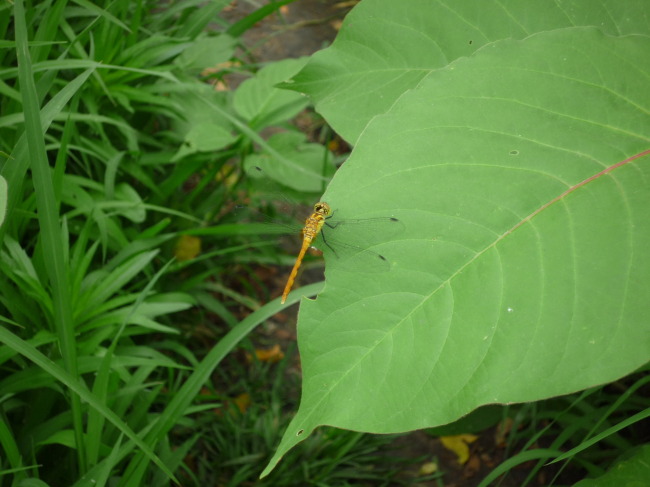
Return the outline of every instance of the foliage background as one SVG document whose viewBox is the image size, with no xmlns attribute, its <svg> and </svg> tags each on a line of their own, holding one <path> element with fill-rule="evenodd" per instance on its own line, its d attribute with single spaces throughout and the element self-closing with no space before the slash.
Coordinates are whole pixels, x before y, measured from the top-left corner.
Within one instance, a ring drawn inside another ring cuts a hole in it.
<svg viewBox="0 0 650 487">
<path fill-rule="evenodd" d="M 376 451 L 389 439 L 333 429 L 318 430 L 296 451 L 286 451 L 322 423 L 369 431 L 398 431 L 448 422 L 484 403 L 534 400 L 619 378 L 647 361 L 649 347 L 647 317 L 647 188 L 647 14 L 642 2 L 542 2 L 522 10 L 516 2 L 444 3 L 364 1 L 351 13 L 334 45 L 311 59 L 288 60 L 262 67 L 242 49 L 241 34 L 291 1 L 272 2 L 231 25 L 221 18 L 228 1 L 180 2 L 160 10 L 154 2 L 19 1 L 0 4 L 0 149 L 4 158 L 0 170 L 0 320 L 0 484 L 5 485 L 169 485 L 173 476 L 188 485 L 204 485 L 207 478 L 233 486 L 253 482 L 286 426 L 286 376 L 257 359 L 241 370 L 222 361 L 238 347 L 256 357 L 249 333 L 283 308 L 275 301 L 261 307 L 254 294 L 267 283 L 257 272 L 259 262 L 291 262 L 253 225 L 240 223 L 231 209 L 243 199 L 242 166 L 263 165 L 295 194 L 317 192 L 336 162 L 326 138 L 310 141 L 287 122 L 310 103 L 303 95 L 276 88 L 278 83 L 309 94 L 329 123 L 356 148 L 324 196 L 343 217 L 399 216 L 406 230 L 373 245 L 392 262 L 391 272 L 369 275 L 350 262 L 328 261 L 328 285 L 317 301 L 301 304 L 300 345 L 305 377 L 302 405 L 271 465 L 283 454 L 291 456 L 258 485 L 339 485 L 364 481 L 387 486 L 397 469 Z M 497 409 L 499 418 L 521 420 L 508 441 L 525 443 L 524 452 L 492 471 L 491 479 L 530 459 L 572 457 L 596 442 L 607 444 L 607 460 L 645 440 L 619 433 L 647 416 L 641 377 L 546 404 Z M 605 472 L 602 452 L 579 458 L 593 476 Z M 319 282 L 294 292 L 288 303 L 324 290 Z M 622 465 L 641 469 L 648 449 L 640 449 Z M 562 431 L 543 452 L 533 446 Z M 228 90 L 232 73 L 249 80 Z"/>
</svg>

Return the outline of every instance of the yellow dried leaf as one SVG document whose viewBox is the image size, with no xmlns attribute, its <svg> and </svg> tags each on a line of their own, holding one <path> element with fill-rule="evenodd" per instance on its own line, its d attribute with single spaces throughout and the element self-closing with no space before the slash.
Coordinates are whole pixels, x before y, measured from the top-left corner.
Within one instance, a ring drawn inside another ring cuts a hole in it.
<svg viewBox="0 0 650 487">
<path fill-rule="evenodd" d="M 430 475 L 438 471 L 438 464 L 434 462 L 427 462 L 422 465 L 421 466 L 419 470 L 419 475 L 424 476 Z"/>
<path fill-rule="evenodd" d="M 191 260 L 200 254 L 201 250 L 201 240 L 197 237 L 186 235 L 182 235 L 177 242 L 175 247 L 174 254 L 177 260 L 182 261 Z"/>
<path fill-rule="evenodd" d="M 335 152 L 339 150 L 341 144 L 340 143 L 338 139 L 333 139 L 328 142 L 327 146 L 330 151 Z"/>
<path fill-rule="evenodd" d="M 330 22 L 331 27 L 337 31 L 338 31 L 341 29 L 342 25 L 342 21 L 338 20 L 334 20 Z"/>
<path fill-rule="evenodd" d="M 465 464 L 469 458 L 470 454 L 468 445 L 479 439 L 476 435 L 466 434 L 460 434 L 462 435 L 457 435 L 442 437 L 440 439 L 444 447 L 456 454 L 459 464 Z"/>
<path fill-rule="evenodd" d="M 221 81 L 217 81 L 217 82 L 213 84 L 213 87 L 214 91 L 219 92 L 224 92 L 229 91 L 229 87 L 225 83 Z"/>
<path fill-rule="evenodd" d="M 257 359 L 262 362 L 276 363 L 284 358 L 284 354 L 281 350 L 279 345 L 277 344 L 272 347 L 272 348 L 267 350 L 261 349 L 256 349 L 255 352 Z"/>
<path fill-rule="evenodd" d="M 241 63 L 237 61 L 235 62 L 231 61 L 227 61 L 218 64 L 212 67 L 208 67 L 202 70 L 201 75 L 203 77 L 211 75 L 220 73 L 222 71 L 230 70 L 237 67 L 241 66 Z"/>
<path fill-rule="evenodd" d="M 242 414 L 246 413 L 246 412 L 249 407 L 251 403 L 251 396 L 247 393 L 242 393 L 237 396 L 233 401 L 234 403 Z"/>
</svg>

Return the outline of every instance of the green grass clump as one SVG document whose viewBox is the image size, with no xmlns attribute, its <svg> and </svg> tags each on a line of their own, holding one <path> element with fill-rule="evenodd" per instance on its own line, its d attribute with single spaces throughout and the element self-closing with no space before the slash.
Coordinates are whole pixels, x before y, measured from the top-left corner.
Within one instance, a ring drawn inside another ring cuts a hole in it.
<svg viewBox="0 0 650 487">
<path fill-rule="evenodd" d="M 0 5 L 0 64 L 0 129 L 2 221 L 0 263 L 0 364 L 0 431 L 2 486 L 38 478 L 47 485 L 166 485 L 197 438 L 174 444 L 169 433 L 186 415 L 197 411 L 189 406 L 222 359 L 263 320 L 263 315 L 241 323 L 201 358 L 180 337 L 181 328 L 169 315 L 201 305 L 204 310 L 234 326 L 239 321 L 215 297 L 209 279 L 219 279 L 242 244 L 228 240 L 236 230 L 216 225 L 224 215 L 237 183 L 238 162 L 254 152 L 253 140 L 268 146 L 256 133 L 270 124 L 282 123 L 307 105 L 294 97 L 269 103 L 276 117 L 245 110 L 245 96 L 214 87 L 234 70 L 254 80 L 259 66 L 234 56 L 238 42 L 218 15 L 227 2 L 185 2 L 162 8 L 155 2 L 18 2 Z M 181 235 L 202 228 L 201 245 L 212 252 L 183 254 Z M 251 95 L 273 97 L 272 80 L 253 85 Z M 209 23 L 216 23 L 216 29 L 205 31 Z M 264 12 L 273 13 L 283 2 Z"/>
</svg>

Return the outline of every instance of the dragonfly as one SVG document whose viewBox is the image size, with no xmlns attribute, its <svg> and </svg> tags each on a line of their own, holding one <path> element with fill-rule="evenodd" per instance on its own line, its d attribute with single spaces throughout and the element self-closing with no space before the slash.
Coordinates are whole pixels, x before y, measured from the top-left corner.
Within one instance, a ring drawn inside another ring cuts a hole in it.
<svg viewBox="0 0 650 487">
<path fill-rule="evenodd" d="M 334 256 L 345 261 L 346 266 L 366 272 L 373 272 L 382 271 L 390 267 L 390 263 L 386 257 L 371 250 L 368 247 L 386 240 L 404 228 L 401 221 L 394 217 L 379 217 L 363 219 L 337 219 L 332 209 L 328 203 L 321 201 L 314 205 L 311 214 L 307 217 L 302 226 L 297 224 L 292 225 L 272 220 L 264 219 L 272 233 L 295 234 L 302 233 L 302 243 L 294 264 L 282 293 L 281 303 L 284 304 L 295 282 L 297 275 L 308 249 L 314 246 L 316 240 L 320 241 L 328 248 Z M 276 194 L 280 195 L 281 199 L 286 201 L 288 197 L 275 190 Z M 264 174 L 260 168 L 255 168 L 258 174 Z"/>
<path fill-rule="evenodd" d="M 312 245 L 312 243 L 322 228 L 327 218 L 331 217 L 331 208 L 326 202 L 319 202 L 314 205 L 313 212 L 306 220 L 302 231 L 303 241 L 301 248 L 288 279 L 282 294 L 281 303 L 284 304 L 293 285 L 299 269 L 304 258 L 306 252 Z"/>
</svg>

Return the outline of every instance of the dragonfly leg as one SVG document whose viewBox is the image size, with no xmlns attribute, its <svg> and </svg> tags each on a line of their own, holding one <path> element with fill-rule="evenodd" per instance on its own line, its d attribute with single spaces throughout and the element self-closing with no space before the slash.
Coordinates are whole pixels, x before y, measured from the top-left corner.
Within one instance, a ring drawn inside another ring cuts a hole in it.
<svg viewBox="0 0 650 487">
<path fill-rule="evenodd" d="M 330 228 L 334 229 L 338 227 L 341 222 L 331 223 L 327 221 L 327 218 L 324 222 L 324 226 L 325 225 Z M 328 219 L 332 216 L 330 215 L 331 216 L 327 217 Z"/>
<path fill-rule="evenodd" d="M 321 231 L 321 238 L 323 241 L 327 246 L 334 254 L 334 255 L 338 257 L 338 255 L 335 249 L 328 243 L 324 232 Z M 335 228 L 335 226 L 333 226 L 327 225 L 331 228 Z"/>
</svg>

